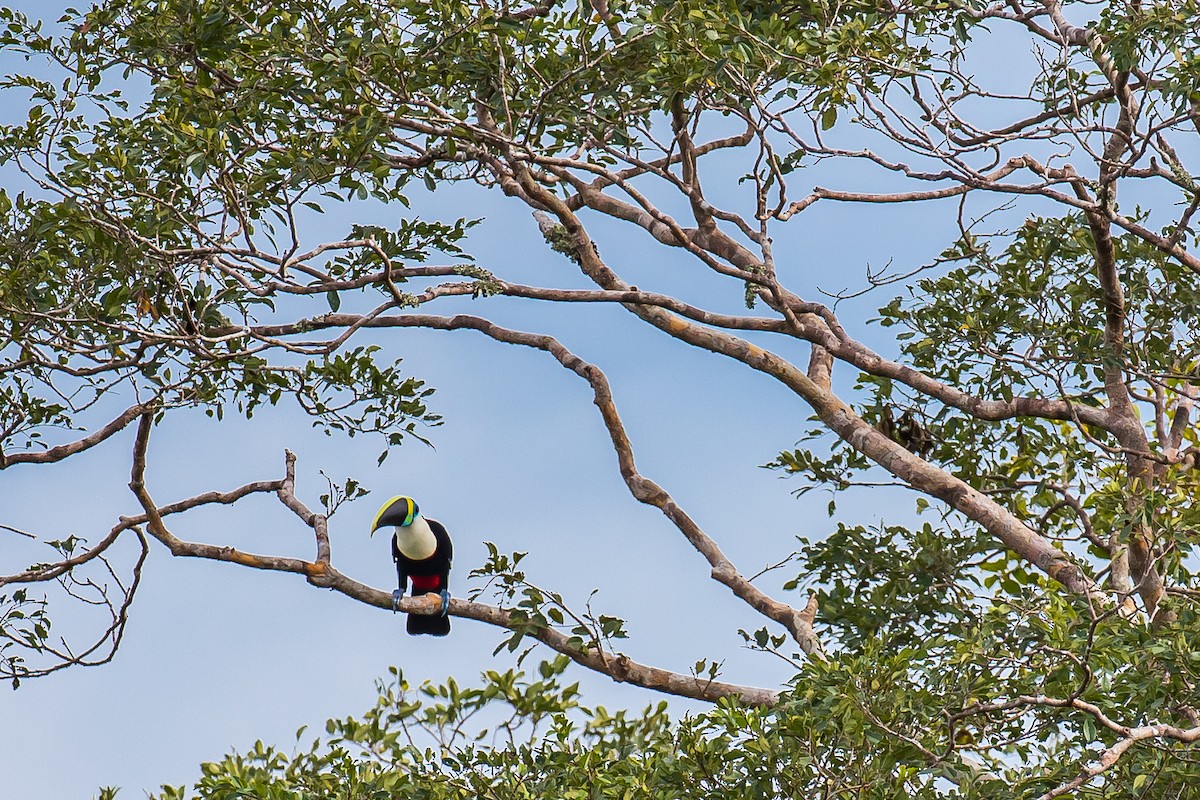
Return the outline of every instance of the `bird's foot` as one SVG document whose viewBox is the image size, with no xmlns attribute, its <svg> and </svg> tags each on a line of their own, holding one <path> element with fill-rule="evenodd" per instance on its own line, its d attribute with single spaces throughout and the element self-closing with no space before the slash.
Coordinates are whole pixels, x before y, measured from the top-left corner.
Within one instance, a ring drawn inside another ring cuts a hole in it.
<svg viewBox="0 0 1200 800">
<path fill-rule="evenodd" d="M 440 592 L 441 604 L 441 617 L 447 617 L 450 599 L 450 594 L 448 590 L 444 590 Z"/>
<path fill-rule="evenodd" d="M 393 613 L 396 613 L 399 609 L 399 604 L 403 594 L 403 590 L 398 588 L 392 592 L 392 603 Z"/>
</svg>

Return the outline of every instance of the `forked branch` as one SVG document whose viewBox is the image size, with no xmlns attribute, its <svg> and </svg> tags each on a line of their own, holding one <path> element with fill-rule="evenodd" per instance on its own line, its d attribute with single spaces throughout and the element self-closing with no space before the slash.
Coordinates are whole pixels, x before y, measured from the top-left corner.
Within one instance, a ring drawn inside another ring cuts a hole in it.
<svg viewBox="0 0 1200 800">
<path fill-rule="evenodd" d="M 143 508 L 148 532 L 176 556 L 202 558 L 236 564 L 246 567 L 304 575 L 311 584 L 336 591 L 357 601 L 383 609 L 393 610 L 392 593 L 365 585 L 342 574 L 331 565 L 325 516 L 311 511 L 294 494 L 294 454 L 286 453 L 286 478 L 261 485 L 274 487 L 283 504 L 313 528 L 317 544 L 317 558 L 313 561 L 290 557 L 247 553 L 232 547 L 185 541 L 174 535 L 165 525 L 164 512 L 171 506 L 157 507 L 146 486 L 145 475 L 152 416 L 148 413 L 140 420 L 135 444 L 130 486 Z M 615 680 L 670 694 L 712 702 L 725 697 L 736 697 L 748 705 L 769 706 L 778 702 L 778 692 L 769 689 L 732 684 L 666 670 L 639 663 L 625 655 L 594 646 L 581 648 L 576 639 L 556 629 L 540 628 L 527 634 L 581 665 Z M 516 629 L 520 624 L 510 610 L 453 597 L 448 610 L 449 615 L 475 620 L 504 629 Z M 395 609 L 405 613 L 432 614 L 440 613 L 441 600 L 436 594 L 417 597 L 402 597 Z"/>
</svg>

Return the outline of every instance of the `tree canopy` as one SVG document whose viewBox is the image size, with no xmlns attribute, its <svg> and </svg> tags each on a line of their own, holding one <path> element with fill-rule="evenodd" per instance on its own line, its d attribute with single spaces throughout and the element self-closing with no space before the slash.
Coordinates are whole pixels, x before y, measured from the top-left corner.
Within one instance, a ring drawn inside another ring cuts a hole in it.
<svg viewBox="0 0 1200 800">
<path fill-rule="evenodd" d="M 540 780 L 587 797 L 601 785 L 652 796 L 916 797 L 934 795 L 1060 797 L 1178 797 L 1198 777 L 1197 512 L 1198 259 L 1193 221 L 1200 197 L 1193 171 L 1200 111 L 1200 6 L 1187 2 L 852 0 L 845 2 L 610 2 L 111 0 L 69 15 L 58 33 L 5 8 L 0 46 L 40 64 L 2 84 L 23 118 L 0 128 L 0 155 L 16 189 L 0 191 L 0 469 L 46 469 L 135 428 L 129 483 L 139 508 L 98 541 L 53 540 L 54 558 L 0 576 L 0 673 L 15 682 L 114 656 L 149 548 L 295 575 L 386 610 L 391 596 L 334 568 L 327 518 L 359 485 L 332 486 L 321 512 L 296 497 L 294 456 L 279 477 L 163 503 L 153 497 L 147 448 L 156 426 L 182 409 L 247 416 L 290 398 L 328 431 L 379 436 L 384 449 L 435 436 L 431 388 L 356 334 L 416 328 L 467 331 L 540 352 L 588 384 L 631 497 L 661 510 L 718 582 L 746 604 L 746 644 L 795 664 L 787 686 L 753 686 L 706 663 L 676 674 L 619 652 L 623 620 L 566 605 L 557 587 L 536 587 L 502 546 L 472 572 L 478 591 L 452 601 L 449 613 L 496 626 L 514 651 L 530 638 L 558 652 L 536 681 L 489 671 L 483 690 L 434 689 L 422 706 L 392 685 L 366 718 L 331 724 L 332 747 L 290 757 L 262 749 L 206 768 L 201 797 L 234 797 L 253 773 L 261 796 L 292 796 L 321 787 L 340 796 L 539 796 Z M 779 532 L 779 558 L 794 577 L 775 592 L 738 565 L 661 484 L 640 472 L 603 365 L 584 360 L 589 344 L 498 324 L 488 308 L 503 300 L 563 305 L 611 303 L 678 342 L 744 365 L 747 379 L 784 386 L 813 419 L 800 441 L 784 430 L 772 468 L 794 478 L 796 493 L 829 490 L 830 531 L 800 541 Z M 570 262 L 587 287 L 518 284 L 504 277 L 505 254 L 470 254 L 471 202 L 449 218 L 431 218 L 413 198 L 457 183 L 532 213 L 548 247 Z M 256 554 L 172 534 L 174 515 L 272 492 L 314 536 L 313 559 Z M 648 690 L 715 702 L 712 712 L 672 722 L 656 707 L 639 716 L 584 715 L 558 677 L 569 661 Z M 870 267 L 854 289 L 820 295 L 820 278 L 856 267 L 839 261 L 840 244 L 872 235 L 869 212 L 912 214 L 930 259 Z M 55 581 L 110 607 L 112 620 L 86 648 L 54 643 L 42 585 Z M 922 517 L 913 525 L 841 523 L 837 501 L 884 485 L 907 486 Z M 427 745 L 405 738 L 410 723 L 445 733 L 477 708 L 501 703 L 533 734 Z M 311 241 L 310 224 L 326 207 L 366 199 L 402 213 L 398 225 L 357 224 L 336 240 Z M 690 259 L 692 278 L 638 287 L 624 278 L 630 242 L 651 262 L 667 251 Z M 871 323 L 841 313 L 861 290 L 880 308 Z M 123 566 L 108 557 L 115 542 L 135 540 L 142 557 Z M 437 313 L 461 297 L 475 298 L 479 313 Z M 436 614 L 438 602 L 415 597 L 402 610 Z M 837 226 L 805 221 L 837 204 Z M 109 570 L 116 582 L 100 585 L 88 570 Z M 695 290 L 717 278 L 720 296 Z"/>
</svg>

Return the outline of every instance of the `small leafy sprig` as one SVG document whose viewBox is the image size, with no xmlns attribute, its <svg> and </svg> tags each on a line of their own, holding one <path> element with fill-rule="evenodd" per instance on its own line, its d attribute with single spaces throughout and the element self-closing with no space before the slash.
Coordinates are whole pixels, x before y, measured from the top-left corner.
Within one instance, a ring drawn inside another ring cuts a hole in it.
<svg viewBox="0 0 1200 800">
<path fill-rule="evenodd" d="M 581 652 L 611 650 L 611 641 L 628 637 L 623 619 L 593 612 L 592 599 L 598 592 L 593 589 L 582 613 L 572 610 L 560 593 L 545 590 L 529 581 L 525 572 L 517 567 L 528 554 L 523 552 L 503 553 L 491 542 L 484 542 L 490 554 L 483 565 L 471 571 L 470 577 L 487 579 L 483 586 L 472 590 L 470 597 L 475 600 L 489 591 L 500 606 L 509 611 L 511 633 L 496 646 L 493 655 L 505 649 L 515 653 L 526 637 L 537 639 L 541 631 L 556 629 L 570 633 L 570 644 Z M 525 649 L 518 657 L 519 665 L 531 651 L 532 647 Z"/>
</svg>

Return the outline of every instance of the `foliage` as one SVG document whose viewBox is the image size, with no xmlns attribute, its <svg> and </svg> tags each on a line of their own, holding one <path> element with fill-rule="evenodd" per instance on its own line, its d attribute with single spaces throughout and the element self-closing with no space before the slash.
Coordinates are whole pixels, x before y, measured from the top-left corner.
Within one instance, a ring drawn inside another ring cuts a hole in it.
<svg viewBox="0 0 1200 800">
<path fill-rule="evenodd" d="M 835 663 L 811 663 L 793 680 L 793 688 L 774 708 L 749 708 L 724 699 L 710 709 L 671 720 L 665 701 L 635 713 L 581 705 L 577 684 L 564 684 L 565 655 L 539 665 L 537 675 L 487 670 L 482 687 L 466 689 L 454 681 L 411 687 L 396 668 L 379 687 L 378 704 L 360 718 L 329 719 L 324 736 L 301 742 L 289 753 L 258 741 L 248 751 L 201 765 L 201 776 L 192 788 L 163 786 L 160 800 L 331 797 L 472 798 L 476 797 L 825 798 L 901 798 L 1034 796 L 1073 776 L 1078 739 L 1114 741 L 1089 715 L 1045 708 L 1030 716 L 984 706 L 983 700 L 1001 682 L 1034 691 L 1074 687 L 1080 663 L 1063 660 L 1063 654 L 1112 647 L 1137 647 L 1126 624 L 1048 630 L 1049 620 L 1034 613 L 1015 631 L 1000 613 L 969 628 L 960 642 L 939 636 L 918 647 L 894 648 L 877 643 Z M 1172 797 L 1191 772 L 1168 751 L 1148 748 L 1125 760 L 1111 781 L 1148 797 Z M 1137 705 L 1134 684 L 1113 676 L 1086 689 L 1084 697 Z M 1035 644 L 1034 664 L 1048 670 L 1050 682 L 1012 670 L 1011 648 Z M 941 757 L 957 746 L 973 753 L 994 753 L 997 742 L 1008 742 L 1004 758 L 958 763 Z M 1102 789 L 1086 796 L 1116 797 L 1129 795 Z M 1064 648 L 1057 653 L 1047 645 L 1048 638 Z M 1042 766 L 1041 774 L 1029 772 L 1032 762 Z"/>
</svg>

